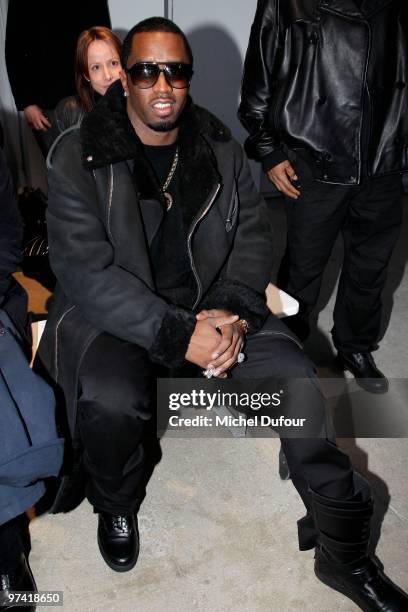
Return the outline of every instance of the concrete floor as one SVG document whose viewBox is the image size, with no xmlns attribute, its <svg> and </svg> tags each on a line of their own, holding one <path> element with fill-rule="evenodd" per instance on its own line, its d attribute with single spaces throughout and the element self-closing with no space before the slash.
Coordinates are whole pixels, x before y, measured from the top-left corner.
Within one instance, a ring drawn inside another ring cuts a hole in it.
<svg viewBox="0 0 408 612">
<path fill-rule="evenodd" d="M 44 515 L 31 522 L 32 545 L 31 564 L 40 590 L 63 590 L 65 612 L 163 612 L 267 612 L 332 612 L 351 612 L 357 609 L 349 600 L 322 585 L 313 575 L 313 551 L 298 553 L 296 522 L 303 514 L 303 506 L 291 482 L 281 482 L 277 475 L 278 440 L 256 438 L 236 439 L 178 439 L 164 437 L 162 444 L 163 458 L 155 470 L 139 515 L 141 551 L 137 566 L 133 571 L 123 574 L 114 573 L 102 561 L 96 543 L 96 517 L 87 501 L 69 515 Z M 357 466 L 372 481 L 377 501 L 375 539 L 379 539 L 377 552 L 391 577 L 408 591 L 408 485 L 405 477 L 408 461 L 408 439 L 348 439 L 339 441 Z M 407 325 L 408 288 L 404 275 L 407 256 L 407 217 L 404 231 L 392 261 L 386 300 L 388 313 L 393 296 L 394 306 L 386 335 L 376 356 L 377 362 L 390 377 L 407 378 Z M 329 334 L 333 301 L 332 294 L 342 250 L 338 245 L 334 251 L 324 285 L 319 326 L 306 348 L 326 373 L 333 355 Z M 283 249 L 284 216 L 281 204 L 276 201 L 270 205 L 276 228 L 278 258 Z"/>
</svg>

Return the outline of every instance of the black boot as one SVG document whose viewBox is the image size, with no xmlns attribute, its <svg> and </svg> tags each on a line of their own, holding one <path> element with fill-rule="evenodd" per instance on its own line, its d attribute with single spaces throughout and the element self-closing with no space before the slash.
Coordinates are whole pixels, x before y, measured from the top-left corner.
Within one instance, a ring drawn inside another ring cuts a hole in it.
<svg viewBox="0 0 408 612">
<path fill-rule="evenodd" d="M 402 612 L 408 609 L 408 596 L 385 575 L 378 563 L 368 553 L 368 545 L 370 534 L 370 525 L 373 509 L 372 500 L 362 501 L 361 494 L 357 494 L 352 501 L 336 500 L 324 497 L 312 491 L 312 504 L 316 525 L 319 535 L 319 544 L 316 549 L 315 560 L 315 574 L 325 584 L 349 598 L 365 612 Z"/>
<path fill-rule="evenodd" d="M 341 369 L 350 371 L 354 375 L 359 386 L 368 392 L 380 394 L 387 392 L 389 385 L 388 381 L 384 374 L 377 368 L 373 357 L 370 352 L 362 353 L 358 352 L 354 353 L 343 353 L 339 352 L 336 361 L 337 364 Z"/>
<path fill-rule="evenodd" d="M 19 591 L 25 591 L 36 592 L 37 588 L 32 573 L 25 557 L 24 553 L 21 553 L 19 564 L 5 573 L 0 574 L 0 611 L 7 610 L 29 612 L 33 612 L 37 609 L 34 604 L 30 606 L 14 606 L 8 605 L 10 592 Z"/>
<path fill-rule="evenodd" d="M 101 554 L 108 566 L 115 571 L 122 572 L 128 571 L 134 567 L 137 561 L 139 553 L 139 537 L 137 523 L 137 518 L 130 516 L 118 516 L 105 513 L 99 513 L 98 532 L 98 543 Z"/>
</svg>

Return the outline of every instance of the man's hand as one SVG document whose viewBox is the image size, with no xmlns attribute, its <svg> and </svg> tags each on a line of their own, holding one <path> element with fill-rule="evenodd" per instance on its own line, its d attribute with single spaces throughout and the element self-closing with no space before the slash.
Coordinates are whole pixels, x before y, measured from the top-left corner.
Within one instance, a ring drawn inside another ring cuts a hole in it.
<svg viewBox="0 0 408 612">
<path fill-rule="evenodd" d="M 185 356 L 186 360 L 191 362 L 201 367 L 205 370 L 208 369 L 208 365 L 211 361 L 212 355 L 216 350 L 220 343 L 220 336 L 212 322 L 208 319 L 198 320 L 196 324 L 195 329 L 191 337 L 189 345 Z"/>
<path fill-rule="evenodd" d="M 221 341 L 211 356 L 212 360 L 208 365 L 208 369 L 213 370 L 213 376 L 220 377 L 225 377 L 227 371 L 237 363 L 238 355 L 241 352 L 244 345 L 245 335 L 242 325 L 237 322 L 220 326 L 221 336 L 222 336 Z"/>
<path fill-rule="evenodd" d="M 244 344 L 245 336 L 242 325 L 238 323 L 239 316 L 227 311 L 219 309 L 211 309 L 209 310 L 204 310 L 197 314 L 197 320 L 206 320 L 215 327 L 220 329 L 221 334 L 221 338 L 218 345 L 211 355 L 211 361 L 206 368 L 214 370 L 213 376 L 225 378 L 226 373 L 237 361 L 238 354 L 242 349 Z"/>
<path fill-rule="evenodd" d="M 46 131 L 52 127 L 51 124 L 40 108 L 36 105 L 30 105 L 24 108 L 24 113 L 28 124 L 30 128 L 43 131 Z"/>
<path fill-rule="evenodd" d="M 297 200 L 301 192 L 293 186 L 292 181 L 298 179 L 295 171 L 289 160 L 285 160 L 272 168 L 266 173 L 270 181 L 275 185 L 278 190 L 288 197 Z"/>
<path fill-rule="evenodd" d="M 239 315 L 235 314 L 230 311 L 225 310 L 221 309 L 207 309 L 199 312 L 196 316 L 196 320 L 204 320 L 208 319 L 211 324 L 216 328 L 228 323 L 231 323 L 239 320 Z"/>
</svg>

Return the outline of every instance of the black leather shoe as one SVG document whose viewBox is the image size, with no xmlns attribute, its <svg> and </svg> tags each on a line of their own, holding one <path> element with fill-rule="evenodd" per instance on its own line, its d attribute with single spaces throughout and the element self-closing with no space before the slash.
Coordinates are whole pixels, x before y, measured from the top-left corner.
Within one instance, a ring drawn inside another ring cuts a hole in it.
<svg viewBox="0 0 408 612">
<path fill-rule="evenodd" d="M 381 394 L 387 392 L 389 386 L 387 378 L 384 375 L 377 367 L 371 353 L 358 353 L 339 353 L 337 357 L 337 363 L 341 368 L 349 371 L 354 375 L 359 386 L 368 392 Z"/>
<path fill-rule="evenodd" d="M 22 552 L 18 566 L 6 574 L 0 574 L 0 611 L 7 610 L 29 612 L 33 612 L 37 609 L 35 605 L 29 606 L 12 606 L 7 604 L 9 593 L 13 591 L 27 591 L 36 592 L 37 590 L 36 584 L 33 576 L 24 554 Z"/>
<path fill-rule="evenodd" d="M 408 609 L 408 595 L 387 577 L 377 563 L 370 557 L 366 557 L 359 562 L 351 564 L 347 567 L 343 565 L 330 563 L 321 547 L 316 551 L 315 564 L 315 574 L 323 583 L 349 598 L 365 612 L 402 612 Z"/>
<path fill-rule="evenodd" d="M 134 567 L 137 561 L 139 553 L 139 537 L 137 523 L 137 518 L 133 516 L 125 516 L 111 515 L 107 513 L 99 513 L 98 530 L 98 543 L 101 554 L 108 566 L 115 571 L 122 572 L 128 571 Z"/>
</svg>

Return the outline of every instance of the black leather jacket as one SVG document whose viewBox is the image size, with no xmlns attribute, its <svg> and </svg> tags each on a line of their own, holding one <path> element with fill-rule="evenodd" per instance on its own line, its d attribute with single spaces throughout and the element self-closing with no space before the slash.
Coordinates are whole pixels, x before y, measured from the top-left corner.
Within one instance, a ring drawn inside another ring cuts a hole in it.
<svg viewBox="0 0 408 612">
<path fill-rule="evenodd" d="M 353 0 L 259 0 L 246 56 L 239 116 L 250 135 L 246 143 L 247 155 L 263 162 L 266 169 L 289 157 L 294 150 L 313 162 L 316 178 L 330 183 L 355 184 L 360 181 L 362 166 L 361 144 L 364 100 L 369 101 L 369 149 L 367 153 L 369 175 L 380 175 L 408 170 L 408 2 L 404 0 L 364 0 L 360 3 Z"/>
</svg>

